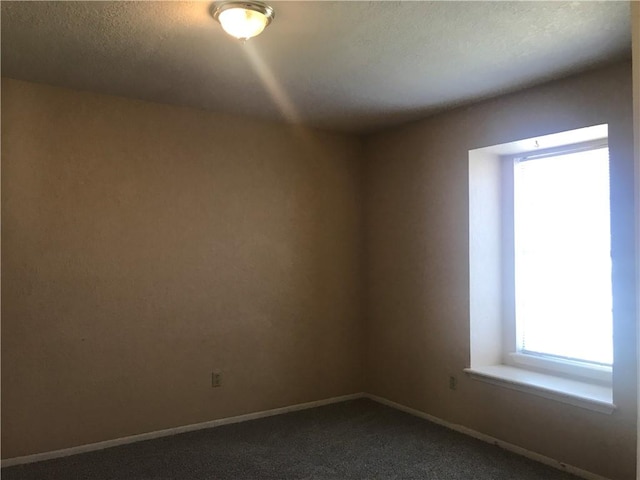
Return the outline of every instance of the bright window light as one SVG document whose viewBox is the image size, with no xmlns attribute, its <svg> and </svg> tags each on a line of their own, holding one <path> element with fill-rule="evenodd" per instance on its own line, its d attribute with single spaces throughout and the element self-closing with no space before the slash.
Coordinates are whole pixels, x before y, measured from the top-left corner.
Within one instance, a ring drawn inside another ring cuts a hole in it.
<svg viewBox="0 0 640 480">
<path fill-rule="evenodd" d="M 606 145 L 585 150 L 560 152 L 517 160 L 514 165 L 514 220 L 516 333 L 519 350 L 523 353 L 566 358 L 596 364 L 613 365 L 611 259 L 610 248 L 609 156 Z"/>
</svg>

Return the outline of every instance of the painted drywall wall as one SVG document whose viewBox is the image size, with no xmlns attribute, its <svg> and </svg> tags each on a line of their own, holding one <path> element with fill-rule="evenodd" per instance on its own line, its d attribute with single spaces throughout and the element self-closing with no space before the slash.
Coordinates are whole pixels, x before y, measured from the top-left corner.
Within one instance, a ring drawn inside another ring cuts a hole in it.
<svg viewBox="0 0 640 480">
<path fill-rule="evenodd" d="M 209 113 L 2 79 L 2 457 L 10 458 L 362 391 L 363 365 L 361 184 L 360 142 L 352 138 Z M 211 388 L 211 371 L 222 372 L 222 388 Z"/>
<path fill-rule="evenodd" d="M 635 479 L 636 445 L 636 359 L 633 151 L 631 64 L 623 63 L 450 112 L 368 138 L 365 143 L 366 173 L 365 223 L 367 243 L 367 391 L 399 403 L 615 480 Z M 609 123 L 612 193 L 612 238 L 615 339 L 614 400 L 619 409 L 610 416 L 467 378 L 462 372 L 469 364 L 468 150 L 601 123 Z M 448 389 L 450 374 L 458 378 L 457 390 Z"/>
<path fill-rule="evenodd" d="M 636 245 L 640 243 L 640 208 L 637 206 L 640 205 L 640 2 L 635 1 L 631 3 L 632 45 L 633 85 L 634 132 L 635 181 L 636 215 L 635 223 L 636 227 Z M 636 304 L 640 306 L 640 254 L 636 254 Z M 640 442 L 638 442 L 637 460 L 636 465 L 640 465 Z M 640 307 L 636 313 L 636 325 L 640 326 Z M 640 480 L 640 468 L 637 468 L 636 477 Z M 640 437 L 640 423 L 638 426 L 638 437 Z M 638 405 L 639 412 L 640 414 L 640 405 Z M 639 364 L 640 366 L 640 357 L 638 359 Z"/>
</svg>

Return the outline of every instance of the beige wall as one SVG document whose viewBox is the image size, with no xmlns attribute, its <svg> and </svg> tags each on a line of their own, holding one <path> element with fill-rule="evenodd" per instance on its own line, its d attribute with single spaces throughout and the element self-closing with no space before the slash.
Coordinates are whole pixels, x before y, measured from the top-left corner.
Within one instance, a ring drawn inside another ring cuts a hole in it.
<svg viewBox="0 0 640 480">
<path fill-rule="evenodd" d="M 2 82 L 2 458 L 25 455 L 360 391 L 364 390 L 616 480 L 634 478 L 636 436 L 636 381 L 633 276 L 634 272 L 631 80 L 629 63 L 618 65 L 465 108 L 365 139 L 365 152 L 357 139 L 186 109 L 60 89 L 6 79 Z M 461 374 L 469 361 L 468 150 L 604 122 L 609 123 L 613 188 L 616 322 L 615 414 L 605 415 L 472 380 Z M 223 386 L 215 390 L 209 384 L 213 369 L 223 371 Z M 458 376 L 458 390 L 448 390 L 448 375 Z"/>
<path fill-rule="evenodd" d="M 369 137 L 365 145 L 366 170 L 367 306 L 368 326 L 366 391 L 573 465 L 618 480 L 635 478 L 636 444 L 636 343 L 634 288 L 633 138 L 630 63 L 624 63 L 447 113 L 401 128 Z M 615 341 L 614 400 L 619 409 L 611 416 L 466 378 L 462 369 L 469 365 L 468 150 L 601 123 L 609 123 L 612 189 L 612 243 L 614 267 L 614 315 Z M 458 390 L 448 390 L 448 375 L 458 376 Z"/>
<path fill-rule="evenodd" d="M 2 457 L 9 458 L 362 391 L 363 383 L 362 258 L 360 143 L 356 139 L 196 111 L 3 79 L 2 92 Z M 223 387 L 212 389 L 210 375 L 215 368 L 223 372 Z"/>
<path fill-rule="evenodd" d="M 635 184 L 635 190 L 636 206 L 640 206 L 640 1 L 631 1 L 632 44 L 633 88 L 634 124 Z M 636 257 L 636 295 L 637 305 L 640 305 L 640 253 Z M 640 244 L 640 207 L 636 208 L 636 244 Z M 640 326 L 640 306 L 636 313 L 636 324 Z M 640 442 L 638 442 L 637 465 L 640 463 Z M 637 468 L 636 477 L 640 480 L 640 468 Z M 640 437 L 640 423 L 638 433 Z M 640 404 L 638 407 L 640 413 Z M 640 364 L 640 357 L 638 361 Z"/>
</svg>

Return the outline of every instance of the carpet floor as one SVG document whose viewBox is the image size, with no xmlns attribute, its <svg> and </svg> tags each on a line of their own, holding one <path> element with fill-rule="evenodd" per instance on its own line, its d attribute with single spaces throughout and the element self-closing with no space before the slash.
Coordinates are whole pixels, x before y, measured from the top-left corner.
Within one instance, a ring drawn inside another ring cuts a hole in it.
<svg viewBox="0 0 640 480">
<path fill-rule="evenodd" d="M 85 479 L 89 480 L 240 479 L 340 479 L 507 480 L 575 480 L 576 477 L 367 399 L 361 399 L 337 404 L 167 437 L 41 462 L 5 468 L 1 471 L 2 480 Z"/>
</svg>

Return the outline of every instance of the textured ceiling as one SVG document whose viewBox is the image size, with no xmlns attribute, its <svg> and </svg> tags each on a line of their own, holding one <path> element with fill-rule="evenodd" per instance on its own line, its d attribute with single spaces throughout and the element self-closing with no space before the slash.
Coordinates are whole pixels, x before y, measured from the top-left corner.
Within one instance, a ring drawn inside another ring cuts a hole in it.
<svg viewBox="0 0 640 480">
<path fill-rule="evenodd" d="M 443 109 L 525 87 L 630 56 L 631 44 L 629 2 L 596 2 L 354 2 L 271 2 L 277 16 L 266 32 L 244 44 L 226 35 L 208 13 L 212 2 L 93 2 L 2 2 L 2 74 L 9 77 L 160 102 L 306 124 L 325 129 L 365 133 L 421 117 Z"/>
</svg>

